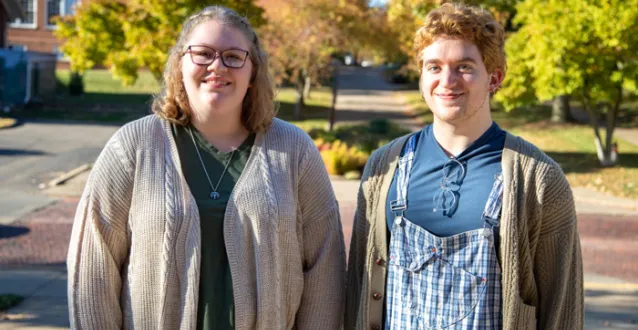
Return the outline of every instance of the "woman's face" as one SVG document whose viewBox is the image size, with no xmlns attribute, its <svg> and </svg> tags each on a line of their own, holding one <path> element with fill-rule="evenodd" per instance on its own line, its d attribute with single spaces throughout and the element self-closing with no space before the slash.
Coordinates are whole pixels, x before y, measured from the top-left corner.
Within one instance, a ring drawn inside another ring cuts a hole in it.
<svg viewBox="0 0 638 330">
<path fill-rule="evenodd" d="M 250 43 L 239 30 L 231 26 L 221 24 L 215 20 L 209 20 L 198 25 L 192 32 L 190 37 L 185 46 L 186 53 L 183 57 L 181 67 L 184 85 L 193 114 L 197 118 L 204 120 L 232 116 L 241 117 L 242 102 L 249 88 L 253 65 L 246 52 L 250 50 Z M 241 65 L 244 55 L 246 59 L 241 68 L 228 67 Z M 200 64 L 213 59 L 211 64 Z M 224 63 L 221 57 L 222 51 L 224 55 Z"/>
</svg>

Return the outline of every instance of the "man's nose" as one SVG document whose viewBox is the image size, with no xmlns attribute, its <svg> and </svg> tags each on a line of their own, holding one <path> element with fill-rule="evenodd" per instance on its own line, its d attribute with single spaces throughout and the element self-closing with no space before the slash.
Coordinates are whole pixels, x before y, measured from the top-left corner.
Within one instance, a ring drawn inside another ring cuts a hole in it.
<svg viewBox="0 0 638 330">
<path fill-rule="evenodd" d="M 458 78 L 455 72 L 452 70 L 448 68 L 443 68 L 441 72 L 440 79 L 440 84 L 444 87 L 453 87 L 456 85 Z"/>
</svg>

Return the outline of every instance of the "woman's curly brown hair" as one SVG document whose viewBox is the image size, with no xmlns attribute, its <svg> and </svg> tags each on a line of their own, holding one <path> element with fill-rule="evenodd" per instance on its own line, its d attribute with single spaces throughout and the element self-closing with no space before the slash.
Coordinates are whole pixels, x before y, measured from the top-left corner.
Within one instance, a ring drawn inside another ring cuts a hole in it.
<svg viewBox="0 0 638 330">
<path fill-rule="evenodd" d="M 209 6 L 186 20 L 176 44 L 170 51 L 163 75 L 163 85 L 159 94 L 154 97 L 152 109 L 155 114 L 167 120 L 180 125 L 186 125 L 190 123 L 192 112 L 183 82 L 183 76 L 181 70 L 181 62 L 183 58 L 186 43 L 194 29 L 200 24 L 212 20 L 216 21 L 222 24 L 231 26 L 241 32 L 251 43 L 249 56 L 253 64 L 251 80 L 251 85 L 244 98 L 242 106 L 241 120 L 246 129 L 252 132 L 262 132 L 268 129 L 276 113 L 274 98 L 274 81 L 268 70 L 268 57 L 260 43 L 259 39 L 247 19 L 239 15 L 233 10 L 220 6 Z"/>
<path fill-rule="evenodd" d="M 422 51 L 441 37 L 457 38 L 469 41 L 476 45 L 481 54 L 488 73 L 493 73 L 495 69 L 500 69 L 505 76 L 506 70 L 506 59 L 504 47 L 504 29 L 494 18 L 490 12 L 480 8 L 454 3 L 446 3 L 437 9 L 430 12 L 427 16 L 424 25 L 416 32 L 414 44 L 420 73 L 423 66 Z"/>
</svg>

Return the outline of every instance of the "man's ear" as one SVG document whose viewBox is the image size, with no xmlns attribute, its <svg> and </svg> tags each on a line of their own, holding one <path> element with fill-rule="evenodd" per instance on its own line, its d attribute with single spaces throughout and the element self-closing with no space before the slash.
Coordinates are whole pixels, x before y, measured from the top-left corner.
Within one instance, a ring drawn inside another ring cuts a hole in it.
<svg viewBox="0 0 638 330">
<path fill-rule="evenodd" d="M 504 78 L 504 74 L 502 70 L 500 69 L 496 69 L 490 74 L 489 83 L 489 92 L 492 94 L 496 92 L 499 89 Z"/>
</svg>

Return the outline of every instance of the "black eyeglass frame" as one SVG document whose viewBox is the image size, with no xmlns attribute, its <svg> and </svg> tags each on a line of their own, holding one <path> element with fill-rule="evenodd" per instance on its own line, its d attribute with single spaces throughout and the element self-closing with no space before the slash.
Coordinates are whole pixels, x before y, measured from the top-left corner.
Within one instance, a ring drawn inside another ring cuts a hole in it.
<svg viewBox="0 0 638 330">
<path fill-rule="evenodd" d="M 219 57 L 225 67 L 235 69 L 239 69 L 243 68 L 246 62 L 249 57 L 250 52 L 242 49 L 236 48 L 232 48 L 221 51 L 218 51 L 208 46 L 204 45 L 189 45 L 185 51 L 183 52 L 182 56 L 188 53 L 190 54 L 190 57 L 193 64 L 201 66 L 209 66 Z M 192 51 L 192 47 L 203 47 L 211 50 L 214 54 L 213 58 L 211 59 L 209 63 L 198 63 L 194 60 Z M 227 51 L 239 51 L 245 53 L 241 66 L 229 66 L 224 60 L 224 56 L 221 55 Z"/>
</svg>

